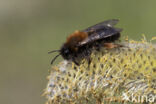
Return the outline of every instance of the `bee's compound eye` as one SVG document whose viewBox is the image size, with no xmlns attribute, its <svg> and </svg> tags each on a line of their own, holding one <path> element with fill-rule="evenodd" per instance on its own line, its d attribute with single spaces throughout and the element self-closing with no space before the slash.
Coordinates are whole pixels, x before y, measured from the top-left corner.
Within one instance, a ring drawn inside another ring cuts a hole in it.
<svg viewBox="0 0 156 104">
<path fill-rule="evenodd" d="M 70 51 L 69 47 L 63 46 L 61 49 L 61 54 L 63 58 L 69 60 L 70 58 L 71 51 Z"/>
<path fill-rule="evenodd" d="M 66 49 L 64 52 L 66 55 L 69 54 L 69 49 Z"/>
<path fill-rule="evenodd" d="M 65 49 L 62 54 L 63 57 L 68 60 L 70 59 L 70 53 L 69 49 Z"/>
</svg>

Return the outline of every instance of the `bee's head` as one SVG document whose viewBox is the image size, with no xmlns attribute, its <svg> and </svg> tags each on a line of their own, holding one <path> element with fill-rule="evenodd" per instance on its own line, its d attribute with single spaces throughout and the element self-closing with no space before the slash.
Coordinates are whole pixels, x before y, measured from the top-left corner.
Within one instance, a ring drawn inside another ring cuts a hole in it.
<svg viewBox="0 0 156 104">
<path fill-rule="evenodd" d="M 71 59 L 71 53 L 72 53 L 69 47 L 65 45 L 63 45 L 60 51 L 60 53 L 64 59 L 68 60 Z"/>
<path fill-rule="evenodd" d="M 65 44 L 64 44 L 60 50 L 54 50 L 47 53 L 59 52 L 59 54 L 57 55 L 52 59 L 51 64 L 53 64 L 53 63 L 56 59 L 57 57 L 61 55 L 64 59 L 68 60 L 72 59 L 72 54 L 71 56 L 72 52 L 70 48 L 70 47 Z"/>
</svg>

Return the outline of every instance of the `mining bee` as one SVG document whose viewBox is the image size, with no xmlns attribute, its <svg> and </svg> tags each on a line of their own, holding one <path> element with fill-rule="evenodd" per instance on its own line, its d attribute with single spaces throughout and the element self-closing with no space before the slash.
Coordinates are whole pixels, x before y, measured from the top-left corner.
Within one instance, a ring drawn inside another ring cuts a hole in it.
<svg viewBox="0 0 156 104">
<path fill-rule="evenodd" d="M 117 44 L 114 43 L 114 41 L 118 40 L 120 36 L 120 32 L 123 30 L 119 28 L 116 28 L 113 26 L 117 24 L 119 20 L 115 19 L 113 19 L 111 20 L 104 21 L 102 22 L 97 24 L 80 31 L 76 31 L 70 35 L 68 36 L 66 41 L 59 50 L 50 51 L 49 53 L 58 52 L 60 53 L 52 59 L 51 64 L 53 64 L 53 63 L 57 57 L 61 55 L 65 60 L 71 61 L 78 65 L 80 64 L 80 60 L 84 59 L 85 58 L 89 58 L 90 55 L 93 49 L 99 49 L 101 47 L 112 48 L 117 47 Z"/>
</svg>

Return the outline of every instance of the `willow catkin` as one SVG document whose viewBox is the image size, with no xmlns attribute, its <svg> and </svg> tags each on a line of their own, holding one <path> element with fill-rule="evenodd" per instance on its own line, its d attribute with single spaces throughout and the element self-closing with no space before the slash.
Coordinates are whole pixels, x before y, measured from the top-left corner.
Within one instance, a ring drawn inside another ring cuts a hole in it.
<svg viewBox="0 0 156 104">
<path fill-rule="evenodd" d="M 144 42 L 138 42 L 133 41 L 129 42 L 121 43 L 124 47 L 120 47 L 111 49 L 101 48 L 100 51 L 93 50 L 91 56 L 91 62 L 89 65 L 87 60 L 84 59 L 79 66 L 78 66 L 71 62 L 66 61 L 62 61 L 61 63 L 56 66 L 52 68 L 50 75 L 48 77 L 49 82 L 45 90 L 45 94 L 48 100 L 46 104 L 68 104 L 72 103 L 77 104 L 119 104 L 122 102 L 132 102 L 139 103 L 146 102 L 153 103 L 156 99 L 156 47 L 150 43 Z M 150 98 L 154 96 L 154 99 Z"/>
</svg>

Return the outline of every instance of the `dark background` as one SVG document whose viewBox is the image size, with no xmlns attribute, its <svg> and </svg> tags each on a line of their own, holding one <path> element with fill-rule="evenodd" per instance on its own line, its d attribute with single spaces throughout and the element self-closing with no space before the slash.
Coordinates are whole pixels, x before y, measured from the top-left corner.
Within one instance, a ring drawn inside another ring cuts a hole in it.
<svg viewBox="0 0 156 104">
<path fill-rule="evenodd" d="M 57 54 L 48 55 L 47 52 L 55 49 L 59 49 L 62 44 L 65 40 L 67 36 L 76 30 L 80 30 L 97 23 L 108 19 L 112 19 L 116 18 L 120 20 L 120 23 L 116 26 L 125 29 L 122 33 L 123 37 L 127 36 L 132 39 L 137 40 L 141 39 L 143 33 L 149 40 L 152 36 L 156 36 L 156 1 L 152 0 L 0 0 L 0 104 L 42 104 L 45 102 L 45 98 L 41 96 L 45 87 L 47 83 L 46 76 L 49 75 L 49 71 L 51 67 L 50 63 L 51 59 Z M 60 58 L 55 62 L 55 64 L 62 59 Z"/>
</svg>

